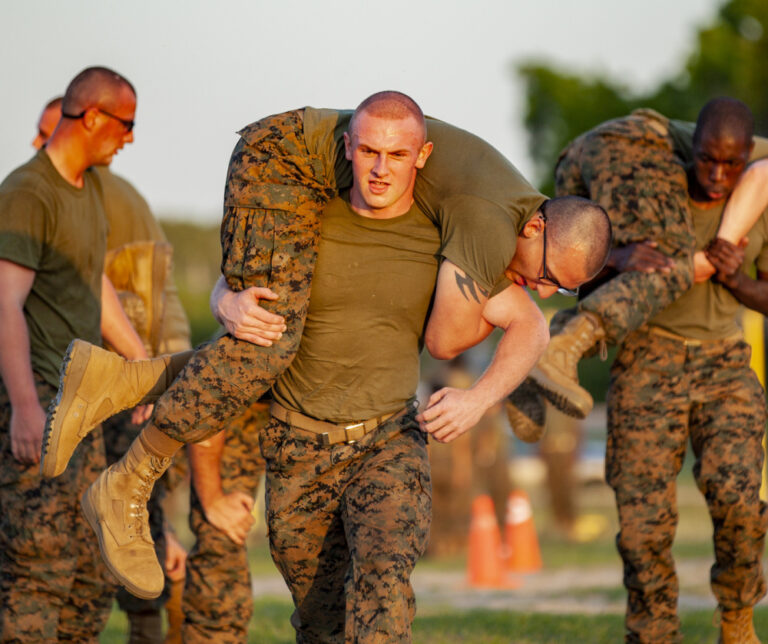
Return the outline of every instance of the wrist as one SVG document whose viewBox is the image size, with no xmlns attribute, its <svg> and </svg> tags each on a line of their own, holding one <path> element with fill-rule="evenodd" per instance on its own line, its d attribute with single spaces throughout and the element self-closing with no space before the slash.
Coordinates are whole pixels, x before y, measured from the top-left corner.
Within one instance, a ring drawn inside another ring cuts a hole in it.
<svg viewBox="0 0 768 644">
<path fill-rule="evenodd" d="M 217 489 L 199 490 L 197 486 L 194 487 L 201 505 L 203 509 L 206 513 L 224 496 L 223 491 L 220 487 Z"/>
<path fill-rule="evenodd" d="M 22 414 L 36 411 L 43 408 L 42 407 L 34 389 L 32 392 L 28 392 L 20 393 L 15 396 L 11 396 L 11 406 L 13 411 L 18 414 Z"/>
</svg>

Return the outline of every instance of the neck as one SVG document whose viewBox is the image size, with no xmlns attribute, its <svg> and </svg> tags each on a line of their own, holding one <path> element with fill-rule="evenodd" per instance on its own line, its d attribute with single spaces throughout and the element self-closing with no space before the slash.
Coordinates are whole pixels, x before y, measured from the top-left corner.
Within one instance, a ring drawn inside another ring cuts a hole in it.
<svg viewBox="0 0 768 644">
<path fill-rule="evenodd" d="M 55 168 L 65 181 L 78 188 L 83 188 L 83 174 L 89 166 L 85 151 L 74 136 L 65 136 L 57 131 L 45 146 L 45 150 Z"/>
</svg>

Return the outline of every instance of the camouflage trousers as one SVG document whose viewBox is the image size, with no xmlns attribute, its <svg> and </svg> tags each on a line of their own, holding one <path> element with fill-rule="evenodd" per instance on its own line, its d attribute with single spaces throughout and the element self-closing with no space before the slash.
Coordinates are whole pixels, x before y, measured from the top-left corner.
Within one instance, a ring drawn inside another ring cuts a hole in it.
<svg viewBox="0 0 768 644">
<path fill-rule="evenodd" d="M 409 642 L 416 603 L 410 581 L 411 572 L 427 545 L 431 513 L 431 485 L 425 437 L 411 413 L 385 423 L 355 443 L 325 447 L 301 431 L 273 419 L 261 433 L 261 448 L 267 463 L 266 503 L 271 555 L 292 593 L 295 609 L 292 620 L 299 643 Z"/>
<path fill-rule="evenodd" d="M 221 227 L 222 271 L 230 288 L 237 291 L 256 286 L 269 287 L 279 296 L 276 301 L 261 300 L 263 307 L 285 318 L 287 329 L 271 347 L 262 347 L 225 335 L 200 347 L 171 386 L 157 402 L 151 423 L 171 437 L 182 442 L 197 442 L 216 434 L 227 421 L 258 400 L 290 363 L 298 347 L 306 314 L 319 234 L 319 215 L 333 194 L 327 183 L 321 158 L 308 153 L 304 140 L 301 113 L 290 112 L 264 119 L 244 129 L 231 157 L 224 198 L 224 215 Z"/>
<path fill-rule="evenodd" d="M 686 173 L 675 157 L 672 141 L 667 134 L 667 124 L 661 115 L 640 111 L 626 117 L 606 122 L 577 138 L 561 154 L 555 171 L 557 196 L 571 194 L 592 199 L 605 208 L 613 225 L 614 245 L 621 246 L 646 240 L 656 240 L 659 250 L 674 260 L 674 269 L 668 273 L 621 272 L 579 302 L 579 309 L 593 313 L 602 319 L 608 343 L 618 344 L 628 332 L 634 331 L 675 300 L 692 285 L 693 275 L 692 259 L 695 240 L 689 211 Z"/>
<path fill-rule="evenodd" d="M 142 426 L 131 423 L 131 410 L 120 413 L 106 420 L 102 425 L 107 466 L 117 462 L 128 450 L 132 442 L 140 432 Z M 155 548 L 159 562 L 164 566 L 166 549 L 165 530 L 165 518 L 161 502 L 165 492 L 165 486 L 161 484 L 155 486 L 147 504 L 150 532 L 155 544 Z M 120 609 L 128 613 L 147 613 L 160 611 L 164 606 L 170 594 L 170 582 L 166 578 L 166 586 L 162 594 L 156 599 L 141 599 L 132 595 L 125 587 L 120 587 L 117 592 L 117 599 Z"/>
<path fill-rule="evenodd" d="M 191 486 L 189 525 L 196 539 L 194 546 L 188 555 L 183 603 L 184 622 L 182 636 L 184 643 L 211 642 L 218 644 L 245 644 L 248 640 L 248 627 L 253 611 L 253 599 L 246 545 L 238 545 L 207 521 L 195 489 Z M 225 444 L 221 462 L 222 489 L 225 494 L 240 491 L 255 497 L 265 466 L 260 454 L 258 442 L 261 429 L 270 421 L 267 405 L 257 403 L 233 422 L 227 423 Z"/>
<path fill-rule="evenodd" d="M 642 330 L 627 337 L 614 362 L 608 401 L 608 434 L 605 475 L 615 494 L 620 526 L 616 542 L 624 564 L 624 584 L 628 592 L 626 620 L 627 641 L 649 643 L 681 641 L 680 624 L 677 614 L 678 583 L 671 551 L 678 518 L 676 503 L 676 479 L 682 465 L 689 439 L 695 459 L 693 473 L 698 487 L 704 496 L 713 523 L 715 559 L 710 575 L 712 589 L 720 605 L 728 611 L 752 606 L 767 592 L 760 562 L 768 520 L 766 505 L 759 499 L 766 418 L 764 392 L 749 364 L 750 347 L 741 340 L 708 341 L 697 346 Z"/>
<path fill-rule="evenodd" d="M 11 452 L 9 428 L 11 409 L 7 391 L 0 385 L 0 550 L 0 641 L 47 643 L 62 641 L 96 643 L 108 619 L 116 589 L 114 581 L 102 563 L 97 543 L 79 508 L 80 496 L 105 466 L 101 431 L 97 429 L 87 436 L 75 452 L 65 473 L 53 479 L 41 479 L 38 464 L 24 465 L 15 460 Z M 44 410 L 56 393 L 56 388 L 36 378 L 36 389 Z"/>
</svg>

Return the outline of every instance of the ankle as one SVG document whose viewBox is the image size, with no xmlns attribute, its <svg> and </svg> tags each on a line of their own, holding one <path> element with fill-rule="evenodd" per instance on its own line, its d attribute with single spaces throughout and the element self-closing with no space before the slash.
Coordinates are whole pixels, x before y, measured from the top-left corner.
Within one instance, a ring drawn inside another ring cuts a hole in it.
<svg viewBox="0 0 768 644">
<path fill-rule="evenodd" d="M 182 447 L 183 443 L 172 438 L 160 430 L 150 423 L 138 434 L 142 444 L 147 451 L 157 456 L 164 458 L 171 458 Z"/>
</svg>

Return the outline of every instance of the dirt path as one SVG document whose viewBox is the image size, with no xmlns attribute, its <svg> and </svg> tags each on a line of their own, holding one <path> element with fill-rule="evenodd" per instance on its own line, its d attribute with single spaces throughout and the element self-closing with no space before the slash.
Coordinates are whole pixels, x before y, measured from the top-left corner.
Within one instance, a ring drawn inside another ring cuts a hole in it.
<svg viewBox="0 0 768 644">
<path fill-rule="evenodd" d="M 608 613 L 623 614 L 625 604 L 625 596 L 621 581 L 621 571 L 618 565 L 584 568 L 575 567 L 546 571 L 519 577 L 517 587 L 502 589 L 480 589 L 468 587 L 464 571 L 442 571 L 427 567 L 417 568 L 412 577 L 419 610 L 422 614 L 449 608 L 466 610 L 477 609 L 506 610 L 533 612 L 593 614 Z M 677 565 L 681 588 L 679 605 L 682 610 L 715 609 L 716 603 L 709 589 L 709 560 L 680 560 Z M 281 578 L 277 575 L 253 578 L 254 597 L 278 597 L 290 601 L 290 596 Z M 763 600 L 760 605 L 768 605 L 768 600 Z"/>
</svg>

